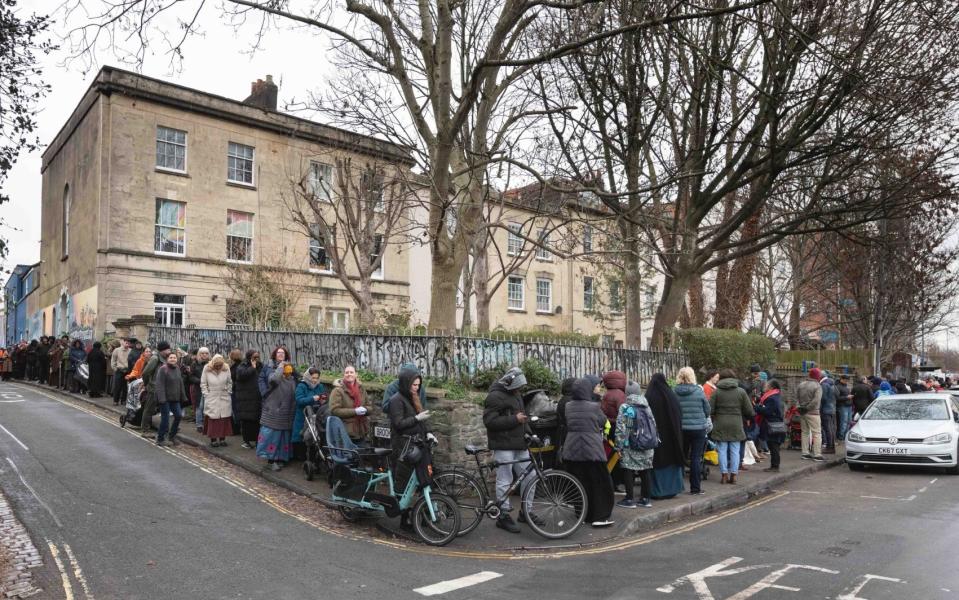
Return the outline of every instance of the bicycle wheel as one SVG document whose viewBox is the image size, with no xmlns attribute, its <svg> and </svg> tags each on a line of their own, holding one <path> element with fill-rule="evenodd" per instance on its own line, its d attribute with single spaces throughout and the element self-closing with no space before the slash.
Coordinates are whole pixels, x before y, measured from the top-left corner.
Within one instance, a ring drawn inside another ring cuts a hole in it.
<svg viewBox="0 0 959 600">
<path fill-rule="evenodd" d="M 444 546 L 457 537 L 460 529 L 460 510 L 456 504 L 451 498 L 440 493 L 430 491 L 430 504 L 427 503 L 425 497 L 421 496 L 413 507 L 411 517 L 414 528 L 418 535 L 426 544 L 436 546 Z M 436 519 L 432 519 L 429 508 L 431 504 Z"/>
<path fill-rule="evenodd" d="M 341 515 L 347 522 L 354 523 L 358 522 L 366 513 L 363 509 L 339 505 L 337 508 Z"/>
<path fill-rule="evenodd" d="M 457 469 L 434 473 L 432 487 L 453 499 L 459 507 L 461 520 L 459 535 L 465 535 L 476 529 L 482 521 L 487 503 L 486 493 L 484 487 L 478 479 L 470 473 Z"/>
<path fill-rule="evenodd" d="M 562 471 L 548 470 L 529 485 L 523 495 L 521 508 L 530 527 L 540 535 L 549 539 L 559 539 L 571 535 L 582 523 L 585 517 L 587 502 L 584 488 L 576 478 Z"/>
</svg>

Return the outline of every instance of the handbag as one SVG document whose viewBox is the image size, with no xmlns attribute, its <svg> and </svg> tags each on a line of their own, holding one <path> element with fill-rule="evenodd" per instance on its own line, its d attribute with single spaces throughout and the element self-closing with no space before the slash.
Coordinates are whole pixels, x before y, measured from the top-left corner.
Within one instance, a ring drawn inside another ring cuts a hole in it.
<svg viewBox="0 0 959 600">
<path fill-rule="evenodd" d="M 784 421 L 773 422 L 767 422 L 768 429 L 768 433 L 773 434 L 785 434 L 787 430 Z"/>
</svg>

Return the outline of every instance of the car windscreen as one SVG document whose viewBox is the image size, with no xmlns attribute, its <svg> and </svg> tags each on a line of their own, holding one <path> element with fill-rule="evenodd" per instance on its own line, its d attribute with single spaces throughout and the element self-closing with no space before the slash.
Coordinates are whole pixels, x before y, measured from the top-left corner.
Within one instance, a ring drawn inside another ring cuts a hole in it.
<svg viewBox="0 0 959 600">
<path fill-rule="evenodd" d="M 940 399 L 898 399 L 894 397 L 879 398 L 873 403 L 863 417 L 863 420 L 946 420 L 950 418 L 948 409 L 944 400 Z"/>
</svg>

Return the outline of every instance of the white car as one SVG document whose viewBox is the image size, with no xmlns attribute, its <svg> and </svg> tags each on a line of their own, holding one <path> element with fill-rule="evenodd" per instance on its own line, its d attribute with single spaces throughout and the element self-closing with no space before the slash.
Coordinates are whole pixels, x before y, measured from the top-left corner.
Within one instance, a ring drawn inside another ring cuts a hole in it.
<svg viewBox="0 0 959 600">
<path fill-rule="evenodd" d="M 959 399 L 948 393 L 916 393 L 878 397 L 852 427 L 846 436 L 846 461 L 851 470 L 862 470 L 865 465 L 884 465 L 944 467 L 952 474 L 959 474 Z"/>
</svg>

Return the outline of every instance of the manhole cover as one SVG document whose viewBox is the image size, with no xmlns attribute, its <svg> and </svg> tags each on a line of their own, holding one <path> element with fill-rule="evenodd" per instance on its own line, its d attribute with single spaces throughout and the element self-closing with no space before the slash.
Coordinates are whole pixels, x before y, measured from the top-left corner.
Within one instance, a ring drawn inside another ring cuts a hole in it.
<svg viewBox="0 0 959 600">
<path fill-rule="evenodd" d="M 843 557 L 847 555 L 851 550 L 847 548 L 837 547 L 828 547 L 819 553 L 822 555 L 826 555 L 836 557 Z"/>
</svg>

